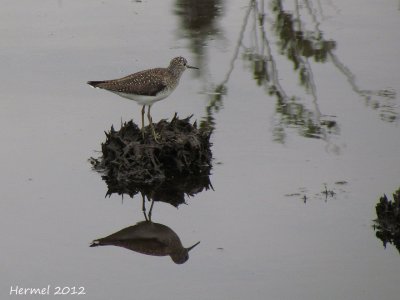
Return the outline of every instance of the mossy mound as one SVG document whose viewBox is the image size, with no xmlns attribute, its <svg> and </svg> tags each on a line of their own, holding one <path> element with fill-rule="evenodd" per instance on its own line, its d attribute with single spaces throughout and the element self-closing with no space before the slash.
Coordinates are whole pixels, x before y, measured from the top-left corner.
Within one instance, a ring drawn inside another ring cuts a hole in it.
<svg viewBox="0 0 400 300">
<path fill-rule="evenodd" d="M 381 197 L 379 203 L 377 203 L 376 208 L 377 218 L 374 226 L 376 231 L 376 236 L 383 242 L 384 246 L 388 243 L 394 244 L 400 253 L 400 187 L 393 195 L 393 201 L 388 200 L 387 196 L 385 195 Z"/>
<path fill-rule="evenodd" d="M 94 169 L 102 173 L 108 187 L 108 196 L 113 193 L 126 194 L 132 197 L 140 192 L 149 198 L 168 198 L 167 191 L 176 194 L 170 202 L 171 204 L 181 202 L 184 194 L 192 195 L 194 190 L 198 191 L 211 186 L 209 179 L 212 156 L 210 139 L 211 133 L 208 129 L 198 128 L 196 122 L 190 123 L 190 117 L 180 120 L 176 114 L 171 121 L 162 120 L 154 125 L 156 131 L 159 136 L 157 143 L 153 138 L 149 126 L 145 127 L 145 134 L 144 139 L 141 131 L 136 124 L 131 121 L 122 124 L 120 130 L 116 131 L 113 127 L 106 135 L 106 140 L 102 145 L 102 157 L 90 159 Z"/>
</svg>

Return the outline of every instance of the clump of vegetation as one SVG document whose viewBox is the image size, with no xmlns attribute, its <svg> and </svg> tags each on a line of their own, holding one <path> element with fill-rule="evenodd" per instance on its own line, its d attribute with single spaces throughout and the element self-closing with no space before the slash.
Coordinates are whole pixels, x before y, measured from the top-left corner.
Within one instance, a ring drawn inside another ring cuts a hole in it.
<svg viewBox="0 0 400 300">
<path fill-rule="evenodd" d="M 180 120 L 176 114 L 171 121 L 162 120 L 153 125 L 158 136 L 156 142 L 153 137 L 149 126 L 145 127 L 144 136 L 137 125 L 131 121 L 122 124 L 120 130 L 116 131 L 113 127 L 106 134 L 106 139 L 102 146 L 102 156 L 98 158 L 91 158 L 90 160 L 94 169 L 102 173 L 108 187 L 107 196 L 115 193 L 128 195 L 132 197 L 139 192 L 149 199 L 168 202 L 176 206 L 184 201 L 184 195 L 192 195 L 204 189 L 208 189 L 211 185 L 209 178 L 212 166 L 212 156 L 210 139 L 211 131 L 205 128 L 198 128 L 196 122 L 190 123 L 190 117 Z"/>
<path fill-rule="evenodd" d="M 387 243 L 394 244 L 400 253 L 400 187 L 393 195 L 393 201 L 390 201 L 385 194 L 380 199 L 379 203 L 377 203 L 376 207 L 377 219 L 373 221 L 375 222 L 374 228 L 376 231 L 376 235 L 383 243 L 385 248 Z"/>
</svg>

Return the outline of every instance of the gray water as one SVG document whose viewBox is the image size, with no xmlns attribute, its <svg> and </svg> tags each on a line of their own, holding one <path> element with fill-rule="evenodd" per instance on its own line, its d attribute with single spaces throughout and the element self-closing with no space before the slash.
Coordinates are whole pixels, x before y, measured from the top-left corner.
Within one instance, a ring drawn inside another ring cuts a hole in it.
<svg viewBox="0 0 400 300">
<path fill-rule="evenodd" d="M 399 299 L 400 256 L 394 245 L 383 246 L 372 226 L 376 218 L 375 205 L 383 194 L 391 195 L 400 185 L 400 134 L 399 127 L 400 59 L 400 6 L 398 1 L 345 0 L 251 1 L 228 0 L 188 1 L 128 1 L 62 1 L 2 0 L 0 15 L 0 79 L 1 173 L 0 230 L 1 234 L 0 299 L 34 296 L 9 295 L 14 288 L 49 288 L 50 296 L 35 296 L 53 298 L 57 287 L 84 287 L 85 295 L 63 295 L 63 299 L 361 299 Z M 92 171 L 87 158 L 98 156 L 106 131 L 124 121 L 140 122 L 140 107 L 131 101 L 86 86 L 85 81 L 116 78 L 147 68 L 168 65 L 170 58 L 181 55 L 191 64 L 200 67 L 199 71 L 185 71 L 177 90 L 168 98 L 153 106 L 153 120 L 170 119 L 176 111 L 182 118 L 193 114 L 193 120 L 210 123 L 215 129 L 212 136 L 214 165 L 210 179 L 214 188 L 189 198 L 177 209 L 166 203 L 154 203 L 153 220 L 169 227 L 177 233 L 185 247 L 201 241 L 185 264 L 175 265 L 169 257 L 147 256 L 114 246 L 89 248 L 90 242 L 143 220 L 141 197 L 105 196 L 107 188 L 99 173 Z"/>
</svg>

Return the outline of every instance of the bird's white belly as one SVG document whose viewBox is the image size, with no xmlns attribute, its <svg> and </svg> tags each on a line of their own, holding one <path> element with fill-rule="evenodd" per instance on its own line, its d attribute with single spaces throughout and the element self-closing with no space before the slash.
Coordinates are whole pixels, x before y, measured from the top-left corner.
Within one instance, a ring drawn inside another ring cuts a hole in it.
<svg viewBox="0 0 400 300">
<path fill-rule="evenodd" d="M 115 92 L 113 93 L 117 94 L 122 97 L 132 100 L 136 102 L 140 105 L 151 105 L 156 102 L 166 98 L 167 97 L 171 94 L 173 90 L 166 89 L 164 92 L 161 92 L 154 96 L 140 95 L 131 94 L 119 92 Z"/>
</svg>

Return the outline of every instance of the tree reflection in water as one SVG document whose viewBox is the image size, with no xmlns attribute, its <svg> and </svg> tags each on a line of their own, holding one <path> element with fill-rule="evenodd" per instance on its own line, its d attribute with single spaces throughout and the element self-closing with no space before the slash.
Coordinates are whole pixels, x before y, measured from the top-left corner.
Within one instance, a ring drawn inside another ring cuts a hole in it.
<svg viewBox="0 0 400 300">
<path fill-rule="evenodd" d="M 335 116 L 321 112 L 318 101 L 317 87 L 313 76 L 313 64 L 331 63 L 346 79 L 354 92 L 358 94 L 367 106 L 377 110 L 381 119 L 387 122 L 394 122 L 398 120 L 398 114 L 394 100 L 396 93 L 392 89 L 372 90 L 366 90 L 359 87 L 356 82 L 356 77 L 351 71 L 338 57 L 335 53 L 337 42 L 325 38 L 320 26 L 320 21 L 325 19 L 322 5 L 319 1 L 301 0 L 294 1 L 294 10 L 290 12 L 284 9 L 282 0 L 271 0 L 267 11 L 263 0 L 250 0 L 246 9 L 235 49 L 224 78 L 209 90 L 209 102 L 206 108 L 206 115 L 201 125 L 215 128 L 215 115 L 223 106 L 224 97 L 228 94 L 228 82 L 235 66 L 235 62 L 240 58 L 248 63 L 247 67 L 257 85 L 264 88 L 265 92 L 276 101 L 274 127 L 274 140 L 284 144 L 288 128 L 296 128 L 299 135 L 304 137 L 322 139 L 326 141 L 330 150 L 337 152 L 341 150 L 331 142 L 330 136 L 339 133 L 339 125 Z M 223 2 L 214 0 L 201 1 L 179 0 L 176 5 L 176 13 L 180 17 L 182 28 L 180 37 L 185 37 L 191 40 L 191 49 L 198 59 L 203 60 L 205 55 L 203 46 L 208 44 L 206 39 L 223 38 L 221 31 L 217 25 L 217 17 L 222 16 Z M 292 65 L 294 71 L 297 75 L 300 89 L 286 87 L 279 75 L 279 64 L 283 61 L 275 59 L 277 55 L 284 56 Z M 335 11 L 339 11 L 332 3 L 328 3 Z M 199 65 L 206 65 L 200 61 Z"/>
</svg>

